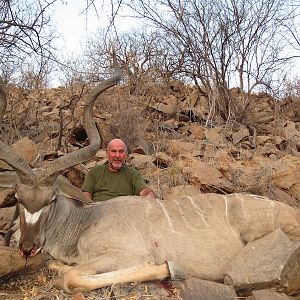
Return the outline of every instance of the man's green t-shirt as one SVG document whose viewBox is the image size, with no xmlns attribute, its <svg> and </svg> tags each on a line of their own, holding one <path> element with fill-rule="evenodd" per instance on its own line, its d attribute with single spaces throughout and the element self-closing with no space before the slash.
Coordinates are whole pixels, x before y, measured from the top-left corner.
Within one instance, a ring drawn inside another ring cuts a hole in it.
<svg viewBox="0 0 300 300">
<path fill-rule="evenodd" d="M 97 165 L 92 168 L 91 169 L 86 176 L 82 188 L 82 190 L 90 193 L 94 201 L 103 201 L 120 196 L 135 195 L 139 195 L 142 190 L 147 187 L 145 182 L 138 170 L 133 167 L 125 165 L 117 172 L 113 172 L 109 171 L 108 161 L 104 165 Z"/>
</svg>

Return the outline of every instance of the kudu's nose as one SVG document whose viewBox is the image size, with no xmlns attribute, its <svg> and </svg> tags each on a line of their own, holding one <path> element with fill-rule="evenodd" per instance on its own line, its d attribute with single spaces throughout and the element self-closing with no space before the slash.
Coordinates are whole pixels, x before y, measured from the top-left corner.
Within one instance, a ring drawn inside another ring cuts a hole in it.
<svg viewBox="0 0 300 300">
<path fill-rule="evenodd" d="M 38 250 L 37 246 L 34 244 L 29 245 L 21 244 L 19 246 L 19 250 L 22 256 L 24 256 L 26 258 L 33 256 L 35 256 L 37 254 Z"/>
</svg>

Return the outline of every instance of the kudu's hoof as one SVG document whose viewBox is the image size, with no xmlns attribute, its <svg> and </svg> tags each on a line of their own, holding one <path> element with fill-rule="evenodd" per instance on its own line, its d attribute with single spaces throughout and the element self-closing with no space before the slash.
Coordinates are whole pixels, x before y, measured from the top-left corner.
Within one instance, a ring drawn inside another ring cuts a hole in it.
<svg viewBox="0 0 300 300">
<path fill-rule="evenodd" d="M 170 276 L 172 280 L 184 280 L 186 277 L 184 271 L 180 266 L 175 263 L 171 261 L 167 261 L 168 266 L 170 274 Z"/>
</svg>

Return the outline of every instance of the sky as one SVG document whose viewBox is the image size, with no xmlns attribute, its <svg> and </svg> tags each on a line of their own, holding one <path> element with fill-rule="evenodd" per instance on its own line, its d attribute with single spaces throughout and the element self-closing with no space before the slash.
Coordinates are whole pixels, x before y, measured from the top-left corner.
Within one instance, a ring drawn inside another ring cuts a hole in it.
<svg viewBox="0 0 300 300">
<path fill-rule="evenodd" d="M 88 16 L 84 11 L 84 1 L 70 1 L 62 3 L 60 1 L 55 4 L 53 19 L 52 20 L 54 24 L 56 24 L 58 32 L 61 37 L 56 42 L 56 47 L 60 48 L 62 51 L 73 52 L 77 53 L 84 44 L 86 36 L 92 33 L 95 29 L 101 26 L 101 20 L 95 14 L 89 11 Z"/>
<path fill-rule="evenodd" d="M 53 15 L 52 22 L 56 27 L 57 33 L 60 37 L 54 41 L 54 46 L 58 51 L 60 59 L 64 60 L 69 57 L 73 57 L 80 56 L 84 48 L 88 37 L 91 36 L 100 29 L 107 29 L 109 24 L 110 9 L 110 5 L 100 5 L 108 0 L 98 0 L 97 5 L 97 14 L 91 6 L 87 13 L 85 9 L 86 5 L 86 1 L 76 0 L 68 0 L 66 1 L 57 1 L 53 7 Z M 119 17 L 114 21 L 119 33 L 123 30 L 127 30 L 133 27 L 139 26 L 137 21 L 135 21 L 131 18 L 127 17 Z M 50 85 L 53 87 L 60 86 L 61 84 L 58 74 L 52 76 Z"/>
<path fill-rule="evenodd" d="M 52 22 L 57 25 L 57 30 L 61 37 L 55 41 L 55 47 L 59 49 L 61 53 L 61 58 L 65 58 L 69 55 L 80 55 L 88 37 L 101 28 L 107 28 L 109 23 L 110 9 L 110 1 L 104 0 L 96 0 L 98 16 L 92 6 L 86 13 L 87 1 L 77 0 L 62 0 L 60 1 L 56 1 L 53 11 L 54 12 Z M 115 22 L 119 32 L 130 29 L 130 28 L 140 26 L 140 24 L 132 18 L 119 17 L 120 13 L 126 16 L 126 12 L 118 12 L 118 17 Z M 291 74 L 290 76 L 293 77 L 296 70 L 296 75 L 300 75 L 298 73 L 299 68 L 294 68 L 290 70 Z M 53 85 L 59 85 L 59 83 L 54 82 Z M 128 11 L 127 15 L 129 15 Z"/>
<path fill-rule="evenodd" d="M 89 8 L 88 12 L 85 11 L 86 3 L 85 1 L 75 0 L 70 0 L 68 1 L 56 1 L 54 8 L 54 13 L 52 21 L 56 24 L 58 32 L 62 37 L 56 41 L 56 47 L 60 48 L 64 52 L 80 53 L 80 49 L 84 46 L 87 37 L 95 32 L 100 28 L 106 28 L 109 24 L 109 20 L 108 16 L 110 15 L 110 5 L 101 4 L 101 1 L 97 2 L 98 6 L 97 9 L 98 16 L 93 8 Z M 138 24 L 131 18 L 119 17 L 115 23 L 118 27 L 118 29 L 130 29 Z"/>
</svg>

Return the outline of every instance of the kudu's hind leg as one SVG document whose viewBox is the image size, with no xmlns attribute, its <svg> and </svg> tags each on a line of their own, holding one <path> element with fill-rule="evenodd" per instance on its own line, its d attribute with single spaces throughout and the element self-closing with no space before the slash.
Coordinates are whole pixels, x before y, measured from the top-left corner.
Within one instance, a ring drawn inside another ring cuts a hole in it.
<svg viewBox="0 0 300 300">
<path fill-rule="evenodd" d="M 74 293 L 82 291 L 87 291 L 119 283 L 135 282 L 139 282 L 155 280 L 162 280 L 167 278 L 178 279 L 184 279 L 184 275 L 181 269 L 172 262 L 168 262 L 158 265 L 148 262 L 139 265 L 105 273 L 97 274 L 91 270 L 93 272 L 87 272 L 86 265 L 82 270 L 80 266 L 71 269 L 65 273 L 58 283 L 66 292 Z"/>
</svg>

